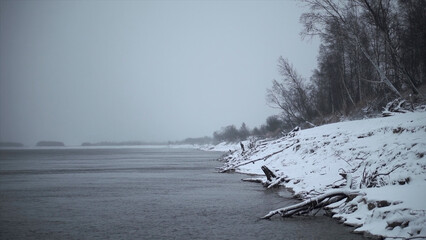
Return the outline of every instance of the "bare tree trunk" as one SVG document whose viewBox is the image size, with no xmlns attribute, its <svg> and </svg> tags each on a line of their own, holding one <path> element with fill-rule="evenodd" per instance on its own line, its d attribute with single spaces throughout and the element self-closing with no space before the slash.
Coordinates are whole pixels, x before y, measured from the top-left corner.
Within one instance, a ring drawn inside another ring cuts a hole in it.
<svg viewBox="0 0 426 240">
<path fill-rule="evenodd" d="M 297 204 L 282 208 L 271 211 L 269 213 L 262 217 L 262 219 L 270 219 L 273 215 L 279 214 L 283 217 L 289 217 L 295 214 L 303 214 L 308 213 L 312 210 L 322 208 L 331 204 L 342 200 L 348 198 L 356 196 L 360 194 L 358 191 L 351 190 L 352 182 L 352 175 L 344 173 L 346 174 L 340 174 L 347 180 L 346 187 L 341 189 L 333 190 L 327 192 L 314 198 L 311 198 L 307 200 Z"/>
<path fill-rule="evenodd" d="M 283 175 L 279 177 L 276 176 L 269 168 L 264 165 L 261 168 L 263 172 L 264 172 L 267 179 L 266 180 L 263 178 L 246 178 L 241 180 L 246 181 L 253 182 L 262 183 L 265 187 L 270 188 L 277 186 L 282 182 L 284 181 L 288 182 L 289 181 L 287 176 Z"/>
<path fill-rule="evenodd" d="M 361 51 L 364 55 L 370 62 L 374 67 L 378 73 L 380 77 L 381 82 L 383 82 L 395 93 L 400 97 L 402 97 L 402 95 L 400 93 L 390 81 L 379 67 L 371 58 L 367 52 L 361 47 L 363 46 L 359 46 L 359 39 L 356 37 L 355 36 L 356 42 L 357 43 L 353 43 L 351 40 L 352 44 L 357 45 L 360 47 Z"/>
<path fill-rule="evenodd" d="M 362 102 L 362 91 L 361 87 L 360 66 L 359 47 L 359 43 L 356 47 L 356 59 L 357 63 L 356 67 L 358 84 L 358 93 L 359 101 Z"/>
<path fill-rule="evenodd" d="M 404 64 L 402 64 L 400 60 L 401 58 L 398 53 L 395 46 L 392 42 L 388 26 L 387 27 L 384 23 L 383 25 L 383 19 L 380 19 L 380 14 L 371 6 L 367 0 L 363 0 L 364 5 L 366 10 L 372 15 L 375 22 L 375 24 L 383 35 L 386 42 L 385 49 L 388 48 L 390 52 L 395 61 L 397 69 L 399 69 L 403 75 L 405 75 L 409 82 L 414 93 L 419 94 L 421 94 L 415 85 L 415 80 L 408 71 Z M 380 4 L 383 9 L 382 4 L 380 0 Z"/>
<path fill-rule="evenodd" d="M 267 168 L 264 164 L 261 168 L 267 178 L 268 181 L 273 181 L 271 180 L 276 178 L 276 175 L 268 168 Z"/>
</svg>

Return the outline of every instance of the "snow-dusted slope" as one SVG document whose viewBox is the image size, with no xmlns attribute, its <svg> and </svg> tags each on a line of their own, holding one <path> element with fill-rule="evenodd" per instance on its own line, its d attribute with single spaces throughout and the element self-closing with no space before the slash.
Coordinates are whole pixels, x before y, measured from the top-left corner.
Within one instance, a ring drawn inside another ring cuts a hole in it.
<svg viewBox="0 0 426 240">
<path fill-rule="evenodd" d="M 243 162 L 262 158 L 273 153 L 279 152 L 266 159 L 238 167 L 236 171 L 244 173 L 264 175 L 260 167 L 265 164 L 279 176 L 286 175 L 290 181 L 282 184 L 291 189 L 299 196 L 306 198 L 325 191 L 344 183 L 338 172 L 351 172 L 355 181 L 353 185 L 366 195 L 359 196 L 348 202 L 342 202 L 334 206 L 334 217 L 340 219 L 347 224 L 358 226 L 356 230 L 376 235 L 391 237 L 403 237 L 426 236 L 426 112 L 416 112 L 397 115 L 385 118 L 380 118 L 330 124 L 296 132 L 292 135 L 273 141 L 258 141 L 255 146 L 244 153 L 239 150 L 228 156 L 226 166 L 234 166 Z"/>
<path fill-rule="evenodd" d="M 216 145 L 203 145 L 199 147 L 200 150 L 213 151 L 225 152 L 238 150 L 240 147 L 239 143 L 229 143 L 223 142 Z"/>
</svg>

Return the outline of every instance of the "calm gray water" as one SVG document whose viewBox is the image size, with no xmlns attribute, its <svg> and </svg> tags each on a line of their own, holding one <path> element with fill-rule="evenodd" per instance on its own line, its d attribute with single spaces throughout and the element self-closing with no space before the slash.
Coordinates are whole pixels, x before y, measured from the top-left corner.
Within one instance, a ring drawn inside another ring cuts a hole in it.
<svg viewBox="0 0 426 240">
<path fill-rule="evenodd" d="M 270 220 L 258 220 L 261 216 L 273 209 L 294 203 L 289 193 L 287 198 L 279 197 L 277 190 L 266 190 L 259 184 L 240 181 L 244 176 L 237 174 L 218 174 L 214 168 L 221 165 L 216 160 L 221 153 L 207 152 L 184 149 L 134 149 L 112 149 L 0 150 L 0 239 L 269 239 L 363 239 L 358 235 L 350 233 L 351 229 L 339 224 L 327 217 L 299 217 L 284 219 L 277 217 Z"/>
</svg>

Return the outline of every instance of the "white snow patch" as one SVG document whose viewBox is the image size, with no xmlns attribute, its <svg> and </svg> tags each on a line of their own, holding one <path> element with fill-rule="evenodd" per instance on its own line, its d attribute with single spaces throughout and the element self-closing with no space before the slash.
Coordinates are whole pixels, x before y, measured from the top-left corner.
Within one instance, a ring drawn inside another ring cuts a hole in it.
<svg viewBox="0 0 426 240">
<path fill-rule="evenodd" d="M 199 149 L 207 151 L 211 151 L 228 152 L 233 152 L 237 150 L 241 150 L 241 147 L 239 142 L 237 143 L 231 143 L 224 142 L 214 145 L 202 145 L 198 147 Z M 248 146 L 248 141 L 243 141 L 244 146 Z"/>
<path fill-rule="evenodd" d="M 351 172 L 353 177 L 353 186 L 366 194 L 347 202 L 334 204 L 334 217 L 340 219 L 349 225 L 359 226 L 355 231 L 388 237 L 406 237 L 426 236 L 426 111 L 412 113 L 398 114 L 390 117 L 335 123 L 300 131 L 290 136 L 285 136 L 279 139 L 258 141 L 250 148 L 243 153 L 238 144 L 231 145 L 221 144 L 212 149 L 232 150 L 230 155 L 225 158 L 226 162 L 224 168 L 230 168 L 242 163 L 265 158 L 236 168 L 236 172 L 264 175 L 260 166 L 265 165 L 280 176 L 287 175 L 290 181 L 282 184 L 293 190 L 295 194 L 307 198 L 341 185 L 346 183 L 340 176 L 338 172 Z M 268 157 L 272 152 L 277 154 Z"/>
</svg>

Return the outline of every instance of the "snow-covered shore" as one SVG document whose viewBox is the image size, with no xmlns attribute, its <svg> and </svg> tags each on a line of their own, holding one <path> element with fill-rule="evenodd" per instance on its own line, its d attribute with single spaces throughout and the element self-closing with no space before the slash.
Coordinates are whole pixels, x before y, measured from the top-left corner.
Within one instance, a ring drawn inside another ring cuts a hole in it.
<svg viewBox="0 0 426 240">
<path fill-rule="evenodd" d="M 396 237 L 403 239 L 417 237 L 426 237 L 426 111 L 394 115 L 390 117 L 370 119 L 331 124 L 295 132 L 279 139 L 258 141 L 249 149 L 246 141 L 246 152 L 242 152 L 238 144 L 230 145 L 223 144 L 213 147 L 204 148 L 204 150 L 227 151 L 231 150 L 229 155 L 224 158 L 226 162 L 224 168 L 241 165 L 235 168 L 237 172 L 264 176 L 260 166 L 265 165 L 279 176 L 286 176 L 287 181 L 280 184 L 290 189 L 299 197 L 306 199 L 328 191 L 346 183 L 338 173 L 344 172 L 351 173 L 353 178 L 353 184 L 362 194 L 349 201 L 342 200 L 332 206 L 333 217 L 348 225 L 357 226 L 355 232 L 362 232 L 369 235 L 385 237 L 392 239 Z M 249 162 L 260 159 L 272 154 L 264 160 Z"/>
<path fill-rule="evenodd" d="M 226 152 L 230 151 L 232 152 L 237 150 L 240 149 L 240 145 L 236 143 L 229 143 L 223 142 L 216 145 L 203 145 L 199 146 L 199 150 L 212 151 Z M 246 143 L 246 142 L 247 141 L 243 142 Z"/>
</svg>

